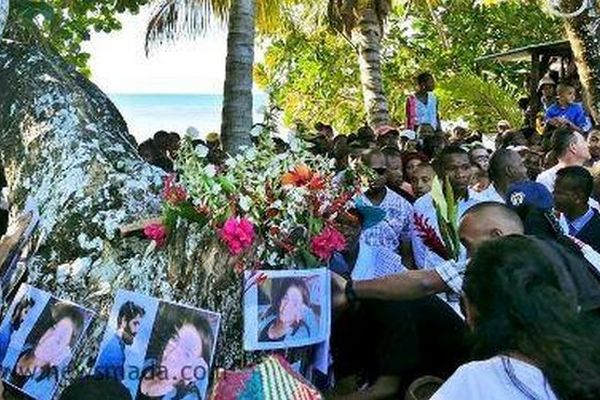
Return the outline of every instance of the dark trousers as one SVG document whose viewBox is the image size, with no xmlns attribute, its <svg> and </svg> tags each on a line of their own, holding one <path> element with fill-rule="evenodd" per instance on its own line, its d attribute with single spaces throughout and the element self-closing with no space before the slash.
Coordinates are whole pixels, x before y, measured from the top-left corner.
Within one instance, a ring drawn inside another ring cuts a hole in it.
<svg viewBox="0 0 600 400">
<path fill-rule="evenodd" d="M 340 379 L 353 374 L 364 374 L 372 383 L 378 376 L 395 376 L 400 378 L 403 392 L 413 380 L 424 375 L 433 375 L 444 379 L 452 374 L 456 368 L 466 361 L 469 353 L 466 343 L 467 327 L 463 320 L 444 302 L 435 295 L 418 300 L 397 302 L 381 301 L 361 301 L 356 310 L 349 311 L 334 322 L 331 343 L 336 377 Z"/>
</svg>

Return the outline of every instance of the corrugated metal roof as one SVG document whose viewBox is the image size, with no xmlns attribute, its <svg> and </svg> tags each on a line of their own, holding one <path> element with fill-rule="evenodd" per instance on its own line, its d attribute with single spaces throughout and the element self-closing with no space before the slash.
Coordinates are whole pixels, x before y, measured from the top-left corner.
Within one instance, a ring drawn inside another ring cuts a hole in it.
<svg viewBox="0 0 600 400">
<path fill-rule="evenodd" d="M 547 54 L 553 56 L 567 56 L 571 54 L 570 43 L 566 40 L 560 40 L 562 41 L 557 41 L 531 45 L 507 51 L 507 52 L 493 54 L 481 57 L 476 60 L 478 62 L 494 60 L 493 61 L 515 62 L 520 61 L 530 61 L 532 52 L 533 53 Z"/>
</svg>

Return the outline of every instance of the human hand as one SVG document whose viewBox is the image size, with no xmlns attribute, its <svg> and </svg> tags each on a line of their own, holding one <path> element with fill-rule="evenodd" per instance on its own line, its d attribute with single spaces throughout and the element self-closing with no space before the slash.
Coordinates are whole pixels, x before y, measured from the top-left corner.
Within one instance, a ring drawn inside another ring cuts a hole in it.
<svg viewBox="0 0 600 400">
<path fill-rule="evenodd" d="M 332 271 L 331 274 L 331 289 L 332 307 L 334 312 L 339 312 L 344 310 L 348 308 L 349 303 L 346 294 L 345 290 L 347 282 L 345 278 L 338 274 Z"/>
</svg>

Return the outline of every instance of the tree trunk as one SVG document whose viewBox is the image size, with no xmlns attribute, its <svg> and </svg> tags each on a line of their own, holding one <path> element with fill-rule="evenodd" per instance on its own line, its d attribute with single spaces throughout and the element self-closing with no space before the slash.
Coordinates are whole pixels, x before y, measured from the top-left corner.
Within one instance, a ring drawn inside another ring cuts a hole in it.
<svg viewBox="0 0 600 400">
<path fill-rule="evenodd" d="M 596 6 L 595 13 L 588 10 L 578 17 L 565 19 L 565 24 L 568 38 L 575 57 L 579 75 L 584 91 L 584 98 L 596 122 L 600 121 L 600 19 L 600 9 Z M 561 10 L 576 10 L 581 4 L 581 0 L 563 0 L 561 3 Z"/>
<path fill-rule="evenodd" d="M 381 69 L 381 42 L 383 33 L 383 29 L 375 11 L 372 7 L 364 10 L 357 26 L 353 32 L 354 42 L 358 49 L 360 75 L 364 102 L 369 124 L 373 127 L 388 124 L 390 120 L 387 101 L 384 90 Z"/>
<path fill-rule="evenodd" d="M 255 29 L 255 0 L 232 0 L 229 18 L 228 45 L 226 64 L 226 74 L 224 86 L 224 101 L 223 105 L 221 135 L 225 151 L 231 154 L 239 153 L 241 146 L 247 146 L 251 145 L 250 133 L 253 122 L 253 99 L 252 95 Z"/>
<path fill-rule="evenodd" d="M 8 16 L 9 8 L 9 0 L 0 0 L 0 38 L 1 40 L 2 36 L 6 22 Z"/>
</svg>

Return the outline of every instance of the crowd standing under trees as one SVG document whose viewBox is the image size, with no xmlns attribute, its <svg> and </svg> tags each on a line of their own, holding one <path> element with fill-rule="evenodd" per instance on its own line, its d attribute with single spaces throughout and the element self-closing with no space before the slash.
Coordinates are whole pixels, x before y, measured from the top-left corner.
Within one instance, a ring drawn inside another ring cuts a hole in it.
<svg viewBox="0 0 600 400">
<path fill-rule="evenodd" d="M 576 102 L 574 88 L 545 76 L 540 82 L 543 127 L 512 127 L 508 121 L 499 121 L 490 148 L 483 144 L 483 135 L 459 126 L 446 133 L 442 130 L 432 74 L 423 73 L 416 78 L 417 92 L 407 100 L 407 124 L 414 129 L 384 125 L 374 129 L 366 125 L 352 133 L 335 135 L 332 126 L 318 122 L 313 132 L 303 127 L 297 130 L 298 139 L 310 142 L 313 154 L 329 158 L 338 184 L 343 183 L 349 166 L 361 162 L 373 171 L 367 190 L 355 199 L 355 218 L 338 220 L 339 228 L 349 240 L 347 248 L 333 257 L 330 266 L 334 272 L 334 319 L 331 341 L 335 382 L 332 394 L 349 399 L 379 399 L 408 393 L 413 398 L 426 398 L 439 388 L 432 399 L 595 399 L 600 391 L 600 348 L 595 340 L 600 302 L 600 240 L 600 164 L 600 133 L 581 104 Z M 170 172 L 179 137 L 160 132 L 139 147 L 143 157 Z M 436 178 L 447 201 L 456 202 L 456 213 L 449 216 L 458 228 L 461 245 L 453 249 L 439 244 L 448 229 L 440 218 L 435 183 Z M 224 160 L 217 134 L 209 134 L 205 141 L 196 139 L 216 164 Z M 289 151 L 288 140 L 273 138 L 278 154 Z M 372 214 L 372 208 L 384 211 L 378 218 Z"/>
</svg>

